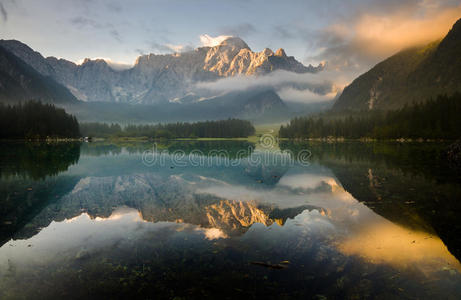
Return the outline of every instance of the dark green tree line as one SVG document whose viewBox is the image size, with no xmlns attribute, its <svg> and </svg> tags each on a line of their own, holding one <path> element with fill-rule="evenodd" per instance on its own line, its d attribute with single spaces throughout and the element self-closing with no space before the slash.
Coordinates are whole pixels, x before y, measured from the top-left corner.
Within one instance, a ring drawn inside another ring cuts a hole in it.
<svg viewBox="0 0 461 300">
<path fill-rule="evenodd" d="M 146 125 L 129 125 L 123 128 L 117 124 L 95 123 L 81 123 L 81 131 L 83 136 L 100 137 L 107 137 L 111 136 L 120 137 L 138 137 L 161 138 L 232 138 L 247 137 L 254 134 L 255 130 L 251 122 L 237 119 L 227 119 L 229 120 L 211 121 L 206 121 L 193 123 L 181 122 L 164 124 Z"/>
<path fill-rule="evenodd" d="M 46 104 L 39 102 L 30 101 L 25 103 L 12 106 L 0 104 L 0 139 L 42 139 L 50 137 L 53 138 L 75 138 L 80 137 L 79 125 L 77 119 L 73 116 L 66 113 L 64 109 L 58 108 L 51 104 Z"/>
<path fill-rule="evenodd" d="M 447 96 L 440 96 L 435 99 L 405 107 L 399 110 L 391 111 L 370 111 L 359 113 L 344 113 L 341 115 L 326 115 L 307 117 L 299 117 L 291 120 L 289 124 L 285 126 L 281 126 L 279 134 L 281 138 L 323 138 L 328 137 L 356 139 L 361 138 L 390 139 L 408 138 L 441 139 L 456 139 L 461 137 L 461 94 L 455 94 L 449 97 Z"/>
</svg>

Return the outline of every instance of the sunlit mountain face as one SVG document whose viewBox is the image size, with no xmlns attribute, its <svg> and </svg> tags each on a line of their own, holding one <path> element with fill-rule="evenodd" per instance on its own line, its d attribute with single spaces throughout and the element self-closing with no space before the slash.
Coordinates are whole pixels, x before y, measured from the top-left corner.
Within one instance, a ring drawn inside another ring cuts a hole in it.
<svg viewBox="0 0 461 300">
<path fill-rule="evenodd" d="M 455 234 L 438 234 L 452 219 L 442 198 L 461 194 L 459 188 L 443 176 L 411 168 L 414 157 L 396 162 L 389 149 L 381 155 L 378 148 L 372 149 L 361 144 L 345 144 L 339 149 L 334 145 L 302 145 L 313 153 L 308 162 L 280 159 L 282 154 L 295 157 L 299 145 L 282 144 L 282 149 L 292 151 L 281 154 L 280 148 L 266 149 L 254 146 L 244 157 L 207 155 L 204 147 L 203 155 L 178 164 L 173 157 L 178 145 L 159 147 L 167 150 L 157 164 L 146 164 L 145 151 L 153 148 L 151 144 L 116 145 L 95 143 L 81 146 L 76 161 L 69 161 L 68 167 L 39 179 L 30 176 L 33 165 L 21 164 L 22 173 L 14 160 L 2 161 L 12 173 L 25 175 L 2 174 L 2 184 L 16 189 L 2 189 L 2 198 L 15 197 L 15 201 L 27 203 L 8 213 L 2 226 L 2 245 L 0 249 L 0 285 L 2 298 L 15 298 L 19 296 L 45 298 L 119 295 L 158 295 L 162 298 L 179 297 L 213 297 L 218 295 L 251 296 L 256 292 L 271 298 L 273 293 L 290 297 L 352 297 L 365 294 L 370 297 L 399 298 L 411 297 L 424 298 L 434 294 L 449 299 L 460 293 L 461 266 L 453 250 L 457 247 Z M 434 215 L 445 214 L 445 221 L 419 213 L 428 201 L 412 189 L 405 191 L 398 183 L 383 184 L 391 176 L 401 183 L 415 176 L 419 178 L 418 187 L 438 194 L 441 202 L 433 207 Z M 232 154 L 238 149 L 247 150 L 247 142 L 228 142 L 227 147 Z M 412 145 L 394 147 L 394 153 L 411 151 Z M 23 145 L 18 144 L 16 160 L 23 156 Z M 362 189 L 347 189 L 351 180 Z M 398 192 L 399 196 L 392 200 L 384 195 Z M 396 211 L 384 208 L 389 205 L 397 207 Z M 412 216 L 404 221 L 398 215 Z M 200 157 L 204 165 L 195 164 Z M 386 201 L 376 208 L 378 201 Z M 186 141 L 181 148 L 188 149 Z"/>
<path fill-rule="evenodd" d="M 213 91 L 199 85 L 214 82 L 220 79 L 235 77 L 243 77 L 255 75 L 265 75 L 277 71 L 285 71 L 294 75 L 298 74 L 315 73 L 323 69 L 323 64 L 316 67 L 311 65 L 305 66 L 292 56 L 288 57 L 282 47 L 275 52 L 268 48 L 255 53 L 240 37 L 226 37 L 218 45 L 200 47 L 183 53 L 165 54 L 157 54 L 153 53 L 139 56 L 132 67 L 121 70 L 113 67 L 103 59 L 85 59 L 80 65 L 67 60 L 53 57 L 44 57 L 25 44 L 15 40 L 0 40 L 0 46 L 24 62 L 41 75 L 51 78 L 66 88 L 79 100 L 85 102 L 100 102 L 142 104 L 159 104 L 191 102 L 197 102 L 221 95 L 227 91 Z"/>
</svg>

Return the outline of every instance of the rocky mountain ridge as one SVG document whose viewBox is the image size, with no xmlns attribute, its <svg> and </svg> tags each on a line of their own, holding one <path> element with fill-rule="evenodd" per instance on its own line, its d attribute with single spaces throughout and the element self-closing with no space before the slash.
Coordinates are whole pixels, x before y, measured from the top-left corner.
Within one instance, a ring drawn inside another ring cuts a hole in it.
<svg viewBox="0 0 461 300">
<path fill-rule="evenodd" d="M 30 100 L 36 100 L 61 104 L 78 103 L 77 99 L 65 88 L 50 77 L 44 76 L 38 72 L 33 68 L 25 63 L 19 58 L 0 46 L 0 101 L 5 103 L 24 102 Z"/>
<path fill-rule="evenodd" d="M 201 47 L 189 52 L 162 55 L 152 54 L 139 56 L 132 68 L 125 70 L 115 70 L 105 61 L 101 59 L 92 60 L 87 58 L 80 66 L 70 61 L 53 57 L 45 58 L 40 54 L 21 42 L 13 40 L 1 40 L 0 45 L 20 58 L 43 76 L 48 76 L 69 89 L 76 98 L 83 101 L 111 102 L 137 104 L 149 104 L 164 103 L 179 97 L 184 97 L 197 82 L 210 81 L 232 76 L 243 75 L 263 75 L 278 70 L 284 70 L 299 73 L 314 73 L 320 71 L 323 67 L 305 66 L 291 56 L 287 56 L 284 50 L 280 49 L 275 52 L 267 48 L 259 52 L 253 52 L 243 40 L 236 37 L 232 37 L 213 47 Z"/>
</svg>

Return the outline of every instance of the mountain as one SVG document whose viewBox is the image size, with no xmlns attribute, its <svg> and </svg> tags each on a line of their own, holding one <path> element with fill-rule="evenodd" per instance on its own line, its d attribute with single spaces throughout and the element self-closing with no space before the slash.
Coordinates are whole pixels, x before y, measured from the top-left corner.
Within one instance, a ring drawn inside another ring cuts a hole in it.
<svg viewBox="0 0 461 300">
<path fill-rule="evenodd" d="M 461 19 L 456 22 L 451 30 L 443 40 L 434 42 L 422 47 L 416 47 L 402 51 L 380 63 L 366 73 L 357 78 L 346 88 L 333 106 L 334 110 L 346 110 L 397 109 L 407 105 L 428 100 L 441 94 L 446 94 L 450 95 L 461 90 Z"/>
<path fill-rule="evenodd" d="M 120 121 L 129 122 L 168 122 L 185 121 L 218 120 L 230 118 L 238 118 L 250 120 L 259 123 L 264 123 L 285 120 L 291 116 L 291 112 L 275 91 L 271 90 L 250 90 L 252 91 L 232 92 L 197 101 L 194 96 L 194 101 L 182 103 L 166 103 L 162 105 L 132 105 L 124 103 L 88 102 L 82 102 L 72 105 L 66 106 L 66 110 L 71 113 L 77 115 L 80 121 L 93 121 L 116 122 Z"/>
<path fill-rule="evenodd" d="M 317 72 L 323 67 L 304 66 L 293 57 L 287 56 L 284 50 L 280 49 L 275 52 L 267 48 L 260 52 L 253 52 L 244 41 L 236 37 L 232 37 L 213 47 L 201 47 L 188 52 L 163 55 L 149 54 L 138 57 L 133 67 L 126 70 L 115 70 L 105 61 L 101 59 L 93 60 L 87 59 L 79 65 L 69 61 L 52 57 L 45 58 L 40 54 L 21 42 L 13 40 L 1 40 L 0 45 L 7 49 L 23 60 L 43 76 L 49 76 L 69 89 L 77 99 L 84 101 L 113 102 L 136 104 L 147 104 L 166 103 L 174 99 L 183 97 L 191 91 L 197 82 L 212 81 L 222 78 L 240 75 L 262 75 L 278 70 L 284 70 L 298 73 Z"/>
<path fill-rule="evenodd" d="M 16 56 L 0 46 L 0 101 L 4 103 L 14 103 L 27 101 L 31 99 L 54 103 L 74 103 L 78 100 L 64 87 L 51 78 L 41 74 Z M 42 67 L 37 65 L 37 68 Z"/>
<path fill-rule="evenodd" d="M 201 119 L 226 119 L 232 117 L 257 121 L 266 121 L 288 117 L 290 113 L 285 104 L 275 91 L 271 90 L 251 90 L 253 91 L 233 92 L 189 104 L 183 108 L 187 113 L 198 117 Z"/>
</svg>

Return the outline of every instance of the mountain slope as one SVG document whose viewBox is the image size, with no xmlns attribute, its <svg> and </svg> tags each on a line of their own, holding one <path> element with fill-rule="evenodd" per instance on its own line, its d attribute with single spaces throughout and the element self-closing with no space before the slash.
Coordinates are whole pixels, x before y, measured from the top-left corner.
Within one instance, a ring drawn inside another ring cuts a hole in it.
<svg viewBox="0 0 461 300">
<path fill-rule="evenodd" d="M 199 116 L 203 119 L 217 119 L 238 118 L 251 120 L 255 121 L 262 120 L 268 121 L 274 119 L 285 118 L 289 116 L 289 111 L 287 107 L 280 97 L 272 90 L 255 90 L 251 91 L 233 92 L 227 94 L 198 102 L 187 104 L 184 109 L 189 113 L 195 113 L 194 115 Z"/>
<path fill-rule="evenodd" d="M 333 106 L 334 110 L 346 110 L 397 109 L 412 103 L 425 101 L 440 94 L 450 94 L 461 91 L 461 22 L 459 19 L 443 40 L 432 43 L 423 47 L 416 47 L 402 51 L 380 63 L 366 73 L 357 78 L 346 88 Z"/>
<path fill-rule="evenodd" d="M 45 102 L 58 103 L 72 103 L 78 100 L 65 88 L 50 78 L 42 75 L 24 62 L 16 56 L 0 46 L 0 102 L 14 103 L 32 100 L 40 100 Z"/>
<path fill-rule="evenodd" d="M 258 123 L 266 123 L 272 121 L 286 120 L 291 116 L 291 112 L 277 94 L 271 90 L 236 92 L 229 93 L 198 102 L 186 103 L 181 104 L 175 103 L 166 103 L 163 105 L 131 105 L 124 103 L 82 102 L 73 105 L 66 106 L 67 111 L 77 116 L 80 121 L 129 122 L 160 122 L 165 123 L 169 122 L 184 121 L 219 120 L 231 118 L 239 118 L 249 120 Z"/>
<path fill-rule="evenodd" d="M 188 94 L 197 82 L 210 81 L 225 77 L 240 75 L 257 75 L 266 74 L 276 70 L 285 70 L 298 73 L 317 72 L 323 67 L 304 66 L 293 57 L 286 56 L 284 49 L 280 49 L 275 53 L 268 48 L 260 52 L 253 52 L 241 38 L 232 37 L 213 47 L 202 47 L 188 52 L 163 55 L 149 54 L 138 57 L 134 66 L 127 70 L 114 70 L 103 60 L 92 60 L 86 59 L 80 66 L 65 60 L 52 57 L 45 58 L 26 45 L 14 40 L 1 40 L 0 45 L 12 52 L 44 76 L 49 76 L 68 88 L 78 99 L 86 101 L 115 102 L 137 104 L 148 104 L 165 103 Z"/>
</svg>

